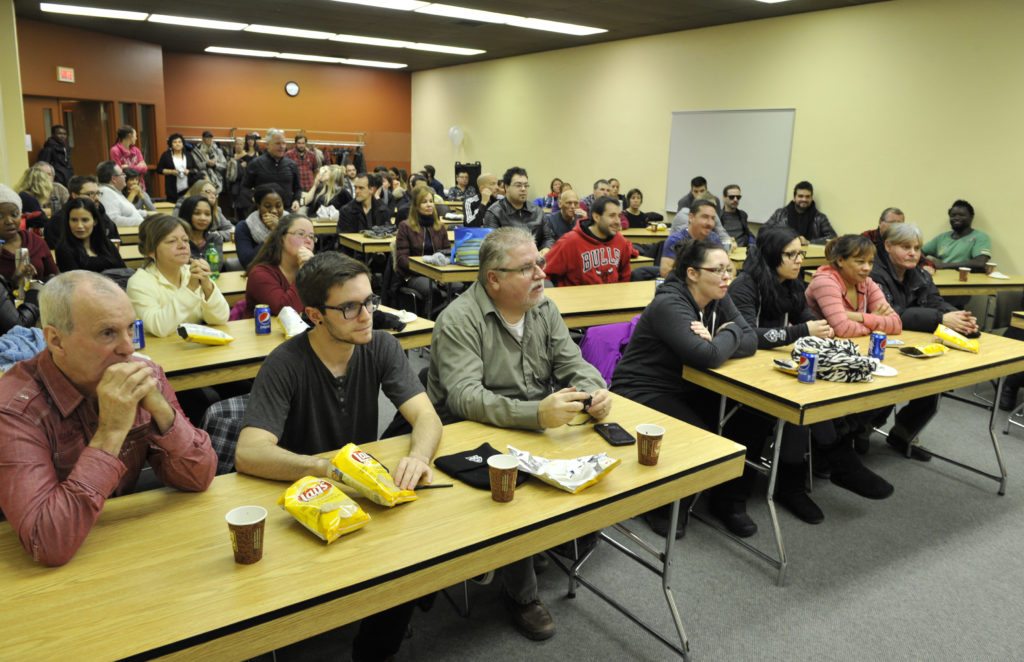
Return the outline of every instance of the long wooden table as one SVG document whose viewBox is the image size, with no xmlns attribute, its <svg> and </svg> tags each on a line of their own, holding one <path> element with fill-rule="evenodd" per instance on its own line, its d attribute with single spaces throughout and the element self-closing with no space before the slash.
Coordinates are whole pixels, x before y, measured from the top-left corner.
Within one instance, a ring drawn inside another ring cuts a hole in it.
<svg viewBox="0 0 1024 662">
<path fill-rule="evenodd" d="M 1012 275 L 1005 279 L 994 278 L 983 273 L 970 273 L 966 282 L 960 282 L 959 277 L 959 271 L 950 269 L 939 269 L 932 277 L 941 296 L 956 296 L 995 295 L 1001 292 L 1024 291 L 1024 276 Z"/>
<path fill-rule="evenodd" d="M 442 284 L 474 282 L 477 278 L 479 267 L 458 265 L 453 263 L 445 266 L 438 266 L 425 262 L 421 256 L 409 257 L 409 270 Z M 649 266 L 653 264 L 653 258 L 640 256 L 630 259 L 632 268 L 643 266 Z"/>
<path fill-rule="evenodd" d="M 1011 317 L 1011 326 L 1020 329 L 1024 329 L 1024 311 L 1013 311 Z"/>
<path fill-rule="evenodd" d="M 509 444 L 548 457 L 566 458 L 603 451 L 623 461 L 604 480 L 574 496 L 532 479 L 517 489 L 513 502 L 498 504 L 485 492 L 455 481 L 454 488 L 421 492 L 418 500 L 389 510 L 358 499 L 373 519 L 363 528 L 327 546 L 276 505 L 287 484 L 232 473 L 217 477 L 206 493 L 183 493 L 165 488 L 109 500 L 91 533 L 70 563 L 60 568 L 41 568 L 23 551 L 8 522 L 0 523 L 0 624 L 5 658 L 52 660 L 69 658 L 106 660 L 130 657 L 178 659 L 244 659 L 293 643 L 457 583 L 739 476 L 744 450 L 732 442 L 616 396 L 612 417 L 630 431 L 639 423 L 655 423 L 667 428 L 658 466 L 639 466 L 635 446 L 610 447 L 588 426 L 555 428 L 544 433 L 503 430 L 468 422 L 446 426 L 439 455 L 475 448 L 485 441 L 502 450 Z M 263 560 L 249 567 L 234 564 L 224 513 L 239 505 L 259 505 L 268 509 Z M 392 468 L 408 448 L 408 436 L 363 446 Z M 449 482 L 439 470 L 434 480 Z"/>
<path fill-rule="evenodd" d="M 814 269 L 827 263 L 825 256 L 823 245 L 815 244 L 809 244 L 801 249 L 807 251 L 807 256 L 803 259 L 802 267 L 806 269 Z M 747 247 L 736 247 L 730 254 L 730 258 L 738 271 L 742 270 L 742 268 L 747 256 Z"/>
<path fill-rule="evenodd" d="M 164 338 L 146 337 L 146 347 L 139 352 L 149 357 L 164 369 L 170 383 L 177 391 L 208 386 L 254 378 L 270 352 L 285 341 L 285 337 L 276 319 L 270 334 L 256 336 L 254 319 L 231 321 L 224 325 L 210 325 L 231 335 L 236 339 L 227 345 L 219 346 L 204 345 L 185 341 L 175 334 Z M 393 332 L 404 349 L 413 349 L 430 345 L 434 323 L 430 320 L 418 318 L 401 332 Z M 391 308 L 382 307 L 382 309 L 394 312 Z"/>
<path fill-rule="evenodd" d="M 246 288 L 246 277 L 244 271 L 222 272 L 216 281 L 216 285 L 220 290 L 229 304 L 232 305 L 245 296 Z"/>
<path fill-rule="evenodd" d="M 569 328 L 584 328 L 592 326 L 628 321 L 643 311 L 653 298 L 655 290 L 655 281 L 630 282 L 551 288 L 545 289 L 545 295 L 556 305 Z"/>
<path fill-rule="evenodd" d="M 670 233 L 668 229 L 652 232 L 645 227 L 637 228 L 632 227 L 621 231 L 622 236 L 628 239 L 632 244 L 652 244 L 667 240 Z"/>
<path fill-rule="evenodd" d="M 720 418 L 724 417 L 726 398 L 768 414 L 777 419 L 773 462 L 767 497 L 779 558 L 774 559 L 745 543 L 739 542 L 779 568 L 778 583 L 784 582 L 787 561 L 773 501 L 773 489 L 784 422 L 799 425 L 807 425 L 935 394 L 995 379 L 1001 384 L 1004 377 L 1024 370 L 1024 343 L 990 334 L 981 334 L 981 353 L 975 354 L 952 349 L 944 355 L 933 359 L 916 359 L 901 354 L 896 346 L 890 344 L 886 351 L 884 363 L 900 371 L 893 377 L 876 377 L 870 382 L 848 384 L 820 380 L 810 385 L 799 382 L 792 376 L 772 368 L 774 358 L 790 359 L 790 346 L 769 350 L 760 350 L 752 357 L 729 361 L 714 371 L 684 367 L 683 378 L 722 395 Z M 957 462 L 929 450 L 933 457 L 953 463 L 997 482 L 999 495 L 1005 493 L 1007 474 L 994 428 L 995 404 L 990 409 L 989 433 L 999 473 L 993 474 Z M 906 331 L 897 336 L 908 345 L 920 345 L 935 342 L 931 333 Z M 868 338 L 856 338 L 862 354 L 867 354 Z"/>
</svg>

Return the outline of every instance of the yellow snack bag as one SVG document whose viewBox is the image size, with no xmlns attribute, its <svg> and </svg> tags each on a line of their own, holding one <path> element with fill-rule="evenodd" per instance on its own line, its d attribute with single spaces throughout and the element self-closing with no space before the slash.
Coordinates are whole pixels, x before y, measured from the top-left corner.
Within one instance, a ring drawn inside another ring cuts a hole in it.
<svg viewBox="0 0 1024 662">
<path fill-rule="evenodd" d="M 978 339 L 968 339 L 963 335 L 944 325 L 939 324 L 934 332 L 934 336 L 942 343 L 956 349 L 973 353 L 978 353 L 980 349 L 980 343 Z"/>
<path fill-rule="evenodd" d="M 387 470 L 371 456 L 353 443 L 348 443 L 332 458 L 332 464 L 344 484 L 354 488 L 363 496 L 380 505 L 392 507 L 398 504 L 417 499 L 415 492 L 411 490 L 400 490 Z"/>
<path fill-rule="evenodd" d="M 370 520 L 370 516 L 362 510 L 358 504 L 350 498 L 339 488 L 328 480 L 312 476 L 305 476 L 288 487 L 278 501 L 279 505 L 297 519 L 304 526 L 329 544 L 341 536 L 361 528 Z"/>
<path fill-rule="evenodd" d="M 178 327 L 177 331 L 179 336 L 187 341 L 210 345 L 225 345 L 233 341 L 234 337 L 222 331 L 203 325 L 188 323 L 184 323 Z"/>
</svg>

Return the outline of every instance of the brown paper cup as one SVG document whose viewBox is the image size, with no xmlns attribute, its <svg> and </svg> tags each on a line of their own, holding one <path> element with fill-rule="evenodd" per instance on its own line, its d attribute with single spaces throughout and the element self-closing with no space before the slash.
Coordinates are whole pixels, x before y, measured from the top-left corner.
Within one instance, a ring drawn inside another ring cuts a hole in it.
<svg viewBox="0 0 1024 662">
<path fill-rule="evenodd" d="M 657 465 L 659 459 L 661 443 L 665 432 L 664 428 L 660 426 L 652 424 L 641 424 L 636 427 L 637 439 L 638 460 L 641 465 L 652 466 Z"/>
<path fill-rule="evenodd" d="M 967 282 L 969 274 L 971 273 L 971 269 L 967 267 L 962 267 L 958 269 L 959 273 L 959 282 Z"/>
<path fill-rule="evenodd" d="M 998 265 L 994 262 L 988 262 L 985 266 L 985 274 L 989 275 L 996 271 Z"/>
<path fill-rule="evenodd" d="M 513 500 L 516 483 L 518 462 L 515 456 L 504 454 L 502 455 L 495 455 L 488 458 L 488 468 L 492 499 L 497 502 L 508 502 Z"/>
<path fill-rule="evenodd" d="M 226 516 L 231 541 L 236 563 L 243 564 L 252 564 L 258 562 L 262 557 L 264 532 L 267 510 L 259 506 L 242 506 L 229 511 Z"/>
</svg>

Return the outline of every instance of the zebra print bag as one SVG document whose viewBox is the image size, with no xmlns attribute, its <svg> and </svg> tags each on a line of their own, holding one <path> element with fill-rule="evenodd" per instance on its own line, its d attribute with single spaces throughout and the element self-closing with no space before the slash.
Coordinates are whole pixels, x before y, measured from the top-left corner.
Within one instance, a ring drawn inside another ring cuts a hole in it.
<svg viewBox="0 0 1024 662">
<path fill-rule="evenodd" d="M 875 364 L 874 360 L 860 354 L 857 345 L 849 339 L 835 339 L 807 336 L 797 340 L 792 351 L 793 362 L 798 362 L 801 352 L 809 349 L 817 351 L 816 375 L 818 379 L 839 382 L 865 382 L 872 381 Z"/>
</svg>

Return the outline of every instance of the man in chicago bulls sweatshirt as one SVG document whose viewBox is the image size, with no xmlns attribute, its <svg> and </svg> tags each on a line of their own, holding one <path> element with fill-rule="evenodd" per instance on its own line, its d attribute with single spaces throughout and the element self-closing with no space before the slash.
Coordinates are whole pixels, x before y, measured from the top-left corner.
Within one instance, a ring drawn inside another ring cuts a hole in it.
<svg viewBox="0 0 1024 662">
<path fill-rule="evenodd" d="M 595 200 L 590 210 L 590 220 L 579 222 L 574 229 L 561 237 L 546 255 L 545 272 L 558 286 L 629 282 L 631 273 L 630 258 L 633 251 L 632 243 L 621 235 L 620 204 L 617 199 L 607 196 L 602 196 Z"/>
</svg>

